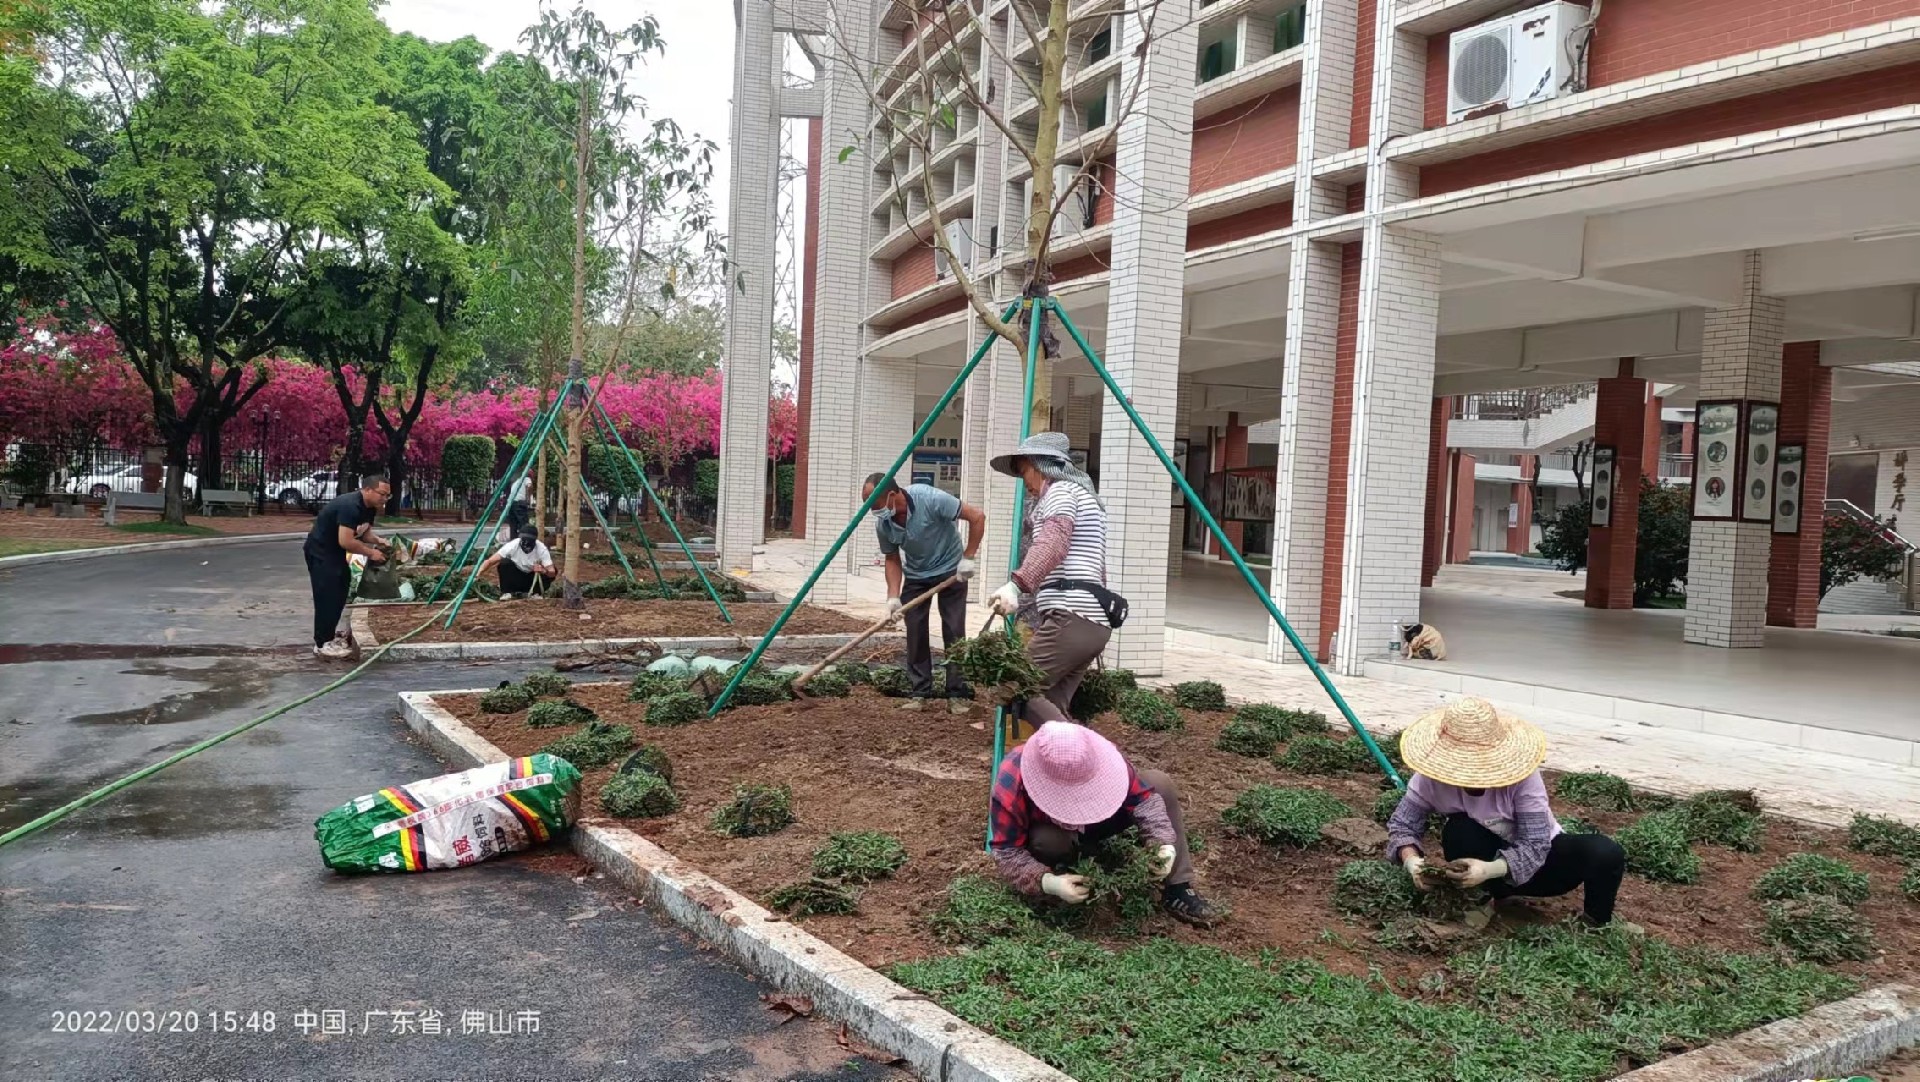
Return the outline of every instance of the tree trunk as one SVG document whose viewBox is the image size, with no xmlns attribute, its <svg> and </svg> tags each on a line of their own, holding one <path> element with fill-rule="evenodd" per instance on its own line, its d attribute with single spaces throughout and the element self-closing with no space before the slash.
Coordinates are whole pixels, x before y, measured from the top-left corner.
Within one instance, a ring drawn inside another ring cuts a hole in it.
<svg viewBox="0 0 1920 1082">
<path fill-rule="evenodd" d="M 571 335 L 566 405 L 567 429 L 566 463 L 562 479 L 566 537 L 563 576 L 578 583 L 581 546 L 580 468 L 582 411 L 576 383 L 584 374 L 585 327 L 585 255 L 592 142 L 591 119 L 598 88 L 581 87 L 576 132 L 575 217 Z"/>
<path fill-rule="evenodd" d="M 406 468 L 405 455 L 405 440 L 404 436 L 399 441 L 389 440 L 388 451 L 385 466 L 393 502 L 389 505 L 394 509 L 388 513 L 398 515 L 404 510 L 403 488 Z M 415 511 L 418 515 L 419 511 L 416 505 Z"/>
<path fill-rule="evenodd" d="M 166 474 L 164 486 L 165 502 L 162 517 L 163 522 L 175 525 L 186 525 L 185 476 L 189 466 L 190 433 L 179 433 L 168 438 L 166 449 Z"/>
<path fill-rule="evenodd" d="M 201 492 L 222 487 L 221 452 L 221 436 L 223 425 L 216 409 L 209 411 L 204 422 L 201 437 L 201 454 L 200 469 L 197 473 L 197 490 Z"/>
<path fill-rule="evenodd" d="M 349 416 L 347 434 L 336 490 L 337 494 L 350 491 L 349 485 L 357 487 L 359 478 L 360 464 L 363 460 L 365 443 L 365 418 L 363 413 L 358 419 Z"/>
</svg>

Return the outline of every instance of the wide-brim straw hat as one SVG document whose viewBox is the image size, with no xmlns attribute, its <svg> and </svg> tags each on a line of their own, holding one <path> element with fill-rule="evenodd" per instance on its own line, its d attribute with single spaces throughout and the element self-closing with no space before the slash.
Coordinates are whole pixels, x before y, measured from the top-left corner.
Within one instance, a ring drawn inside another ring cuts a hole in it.
<svg viewBox="0 0 1920 1082">
<path fill-rule="evenodd" d="M 1054 459 L 1063 464 L 1071 464 L 1071 442 L 1065 434 L 1056 432 L 1042 432 L 1030 436 L 1019 444 L 1013 452 L 993 457 L 989 463 L 994 471 L 1010 476 L 1019 476 L 1014 464 L 1017 459 L 1038 457 Z"/>
<path fill-rule="evenodd" d="M 1465 788 L 1497 788 L 1517 783 L 1536 771 L 1547 755 L 1545 733 L 1522 719 L 1498 713 L 1484 698 L 1463 697 L 1425 715 L 1403 731 L 1400 740 L 1401 755 L 1410 768 L 1436 781 Z"/>
<path fill-rule="evenodd" d="M 1115 744 L 1092 730 L 1071 722 L 1053 721 L 1043 724 L 1024 745 L 1021 755 L 1021 782 L 1032 802 L 1051 819 L 1064 826 L 1083 827 L 1103 822 L 1119 810 L 1130 788 L 1128 763 Z"/>
</svg>

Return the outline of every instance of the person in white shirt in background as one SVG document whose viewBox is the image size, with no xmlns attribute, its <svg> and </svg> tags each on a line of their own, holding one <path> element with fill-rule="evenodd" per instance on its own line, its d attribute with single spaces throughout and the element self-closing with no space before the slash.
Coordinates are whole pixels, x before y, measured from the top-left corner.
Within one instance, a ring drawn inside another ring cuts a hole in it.
<svg viewBox="0 0 1920 1082">
<path fill-rule="evenodd" d="M 536 586 L 535 575 L 544 576 L 549 582 L 556 576 L 551 551 L 539 538 L 537 528 L 530 524 L 521 527 L 516 540 L 510 540 L 484 562 L 478 572 L 482 575 L 497 566 L 502 598 L 519 594 L 533 595 Z"/>
</svg>

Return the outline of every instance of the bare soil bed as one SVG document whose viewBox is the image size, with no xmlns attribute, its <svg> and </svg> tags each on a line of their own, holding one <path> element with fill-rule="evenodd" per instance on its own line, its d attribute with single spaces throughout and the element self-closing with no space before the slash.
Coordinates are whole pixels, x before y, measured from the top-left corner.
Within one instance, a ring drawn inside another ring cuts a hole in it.
<svg viewBox="0 0 1920 1082">
<path fill-rule="evenodd" d="M 953 953 L 929 930 L 928 919 L 955 877 L 994 870 L 983 849 L 991 757 L 991 709 L 979 704 L 965 717 L 900 711 L 899 702 L 860 686 L 850 698 L 736 708 L 714 721 L 679 727 L 646 727 L 644 704 L 627 702 L 625 685 L 581 685 L 572 696 L 609 722 L 632 725 L 640 743 L 658 744 L 671 759 L 683 808 L 670 816 L 621 822 L 744 893 L 757 898 L 807 876 L 811 854 L 834 831 L 879 830 L 903 840 L 910 858 L 892 877 L 866 886 L 855 915 L 809 917 L 805 927 L 872 966 Z M 1183 787 L 1187 828 L 1205 838 L 1197 860 L 1199 887 L 1232 908 L 1231 919 L 1213 930 L 1195 930 L 1156 914 L 1145 933 L 1249 956 L 1270 949 L 1290 958 L 1314 958 L 1336 973 L 1363 977 L 1372 971 L 1396 987 L 1413 990 L 1448 967 L 1446 958 L 1390 951 L 1370 941 L 1368 929 L 1341 916 L 1330 902 L 1334 872 L 1356 854 L 1269 846 L 1227 832 L 1220 815 L 1242 790 L 1259 783 L 1322 789 L 1368 819 L 1382 783 L 1376 771 L 1320 775 L 1292 774 L 1268 760 L 1236 756 L 1213 747 L 1230 714 L 1183 711 L 1185 731 L 1147 732 L 1127 726 L 1109 713 L 1093 723 L 1143 767 L 1163 768 Z M 1762 937 L 1763 905 L 1750 894 L 1756 877 L 1792 853 L 1816 852 L 1842 859 L 1871 878 L 1871 895 L 1857 910 L 1871 924 L 1880 952 L 1873 959 L 1829 967 L 1872 983 L 1920 972 L 1920 906 L 1899 894 L 1903 863 L 1846 850 L 1845 833 L 1770 818 L 1760 850 L 1749 854 L 1696 844 L 1705 868 L 1695 885 L 1660 884 L 1629 873 L 1621 893 L 1618 912 L 1667 942 L 1763 955 L 1772 949 Z M 732 839 L 709 829 L 708 817 L 741 781 L 791 785 L 796 823 L 772 836 Z M 479 713 L 476 696 L 453 695 L 439 702 L 508 754 L 530 754 L 570 729 L 528 729 L 523 714 Z M 1576 896 L 1502 903 L 1498 927 L 1553 922 L 1578 911 Z M 1555 800 L 1556 813 L 1583 817 L 1610 834 L 1638 817 Z M 585 775 L 588 816 L 599 815 L 598 794 L 612 767 Z M 1123 949 L 1141 940 L 1128 937 L 1105 945 Z"/>
<path fill-rule="evenodd" d="M 562 609 L 559 600 L 541 599 L 488 602 L 469 598 L 450 629 L 435 623 L 411 642 L 488 642 L 564 641 L 576 639 L 697 637 L 735 635 L 754 639 L 768 631 L 784 606 L 765 602 L 737 602 L 726 605 L 734 623 L 724 623 L 712 601 L 588 599 L 584 613 Z M 864 629 L 866 623 L 833 611 L 802 605 L 785 625 L 783 635 L 848 633 Z M 379 641 L 387 642 L 414 628 L 426 614 L 421 605 L 373 606 L 368 614 Z"/>
</svg>

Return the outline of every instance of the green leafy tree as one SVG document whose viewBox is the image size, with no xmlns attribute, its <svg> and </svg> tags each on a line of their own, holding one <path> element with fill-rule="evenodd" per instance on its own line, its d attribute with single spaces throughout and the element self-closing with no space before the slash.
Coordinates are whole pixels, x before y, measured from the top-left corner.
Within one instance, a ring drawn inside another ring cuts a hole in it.
<svg viewBox="0 0 1920 1082">
<path fill-rule="evenodd" d="M 1643 607 L 1656 598 L 1672 596 L 1686 584 L 1691 536 L 1690 494 L 1684 486 L 1660 486 L 1643 477 L 1640 484 L 1635 571 L 1635 605 Z M 1543 527 L 1539 552 L 1571 573 L 1587 566 L 1592 503 L 1585 500 L 1560 508 L 1553 519 Z"/>
<path fill-rule="evenodd" d="M 488 435 L 469 435 L 450 436 L 443 446 L 440 463 L 442 485 L 469 498 L 476 492 L 485 490 L 490 486 L 497 453 L 495 442 Z"/>
<path fill-rule="evenodd" d="M 0 9 L 0 41 L 17 43 L 0 71 L 0 130 L 7 131 L 1 212 L 14 254 L 53 274 L 66 296 L 112 330 L 152 396 L 155 423 L 167 453 L 165 520 L 184 522 L 183 482 L 191 441 L 201 439 L 200 484 L 219 486 L 220 429 L 265 383 L 258 360 L 284 342 L 294 281 L 409 162 L 405 128 L 375 98 L 385 83 L 378 53 L 386 32 L 365 0 L 231 0 L 210 4 L 176 0 L 49 0 Z"/>
<path fill-rule="evenodd" d="M 1875 517 L 1869 522 L 1846 515 L 1831 515 L 1824 518 L 1822 543 L 1821 592 L 1823 596 L 1830 590 L 1862 578 L 1890 581 L 1898 577 L 1907 554 L 1906 547 L 1895 538 L 1891 524 Z"/>
</svg>

